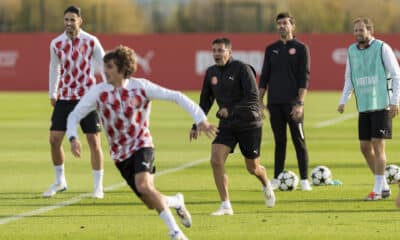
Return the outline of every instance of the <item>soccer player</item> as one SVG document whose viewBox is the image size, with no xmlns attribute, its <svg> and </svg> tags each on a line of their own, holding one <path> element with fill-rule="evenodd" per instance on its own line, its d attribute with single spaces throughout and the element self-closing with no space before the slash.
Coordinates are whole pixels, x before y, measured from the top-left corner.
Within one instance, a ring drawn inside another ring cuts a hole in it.
<svg viewBox="0 0 400 240">
<path fill-rule="evenodd" d="M 51 197 L 57 193 L 67 190 L 67 184 L 64 171 L 64 167 L 65 157 L 62 142 L 65 135 L 67 119 L 68 115 L 78 103 L 84 94 L 91 88 L 96 85 L 96 80 L 94 74 L 96 68 L 97 72 L 102 72 L 102 59 L 104 55 L 104 51 L 98 40 L 95 36 L 89 34 L 81 29 L 82 20 L 80 7 L 70 6 L 64 12 L 64 21 L 65 31 L 60 35 L 51 41 L 50 48 L 49 91 L 50 103 L 54 107 L 51 119 L 50 136 L 51 153 L 55 174 L 55 181 L 46 192 L 42 193 L 44 197 Z M 85 118 L 80 123 L 82 130 L 85 134 L 90 148 L 91 163 L 93 171 L 94 184 L 93 197 L 100 199 L 104 197 L 103 186 L 103 153 L 101 148 L 100 135 L 100 125 L 98 117 L 94 110 Z"/>
<path fill-rule="evenodd" d="M 260 94 L 259 104 L 262 112 L 265 108 L 263 98 L 267 90 L 267 108 L 269 112 L 270 122 L 274 137 L 275 145 L 274 174 L 272 185 L 275 190 L 278 186 L 279 182 L 277 179 L 278 175 L 284 170 L 286 156 L 287 134 L 287 126 L 289 126 L 292 141 L 295 148 L 300 176 L 300 183 L 302 191 L 311 191 L 312 189 L 308 180 L 308 164 L 309 160 L 308 155 L 303 127 L 304 123 L 304 103 L 308 85 L 310 70 L 310 59 L 309 50 L 307 46 L 295 38 L 295 18 L 288 13 L 279 13 L 275 20 L 277 29 L 280 36 L 279 40 L 266 47 L 265 54 L 259 86 Z"/>
<path fill-rule="evenodd" d="M 346 104 L 354 90 L 356 99 L 357 109 L 359 113 L 358 122 L 358 133 L 361 151 L 367 163 L 375 178 L 375 183 L 373 189 L 364 199 L 368 201 L 380 200 L 383 198 L 388 198 L 391 194 L 390 189 L 385 179 L 384 173 L 386 164 L 385 139 L 391 139 L 392 135 L 392 118 L 398 114 L 399 109 L 398 105 L 400 89 L 399 85 L 400 77 L 400 69 L 396 58 L 390 46 L 382 41 L 373 37 L 374 29 L 373 22 L 368 18 L 362 17 L 354 20 L 354 25 L 353 32 L 356 42 L 349 46 L 345 74 L 345 82 L 338 108 L 339 113 L 343 113 Z"/>
<path fill-rule="evenodd" d="M 124 46 L 120 46 L 104 55 L 105 73 L 107 82 L 96 85 L 86 94 L 68 117 L 67 134 L 71 144 L 71 150 L 74 156 L 80 157 L 81 151 L 81 145 L 76 131 L 78 123 L 91 112 L 96 110 L 99 114 L 105 130 L 109 144 L 111 156 L 123 177 L 131 188 L 149 209 L 155 209 L 168 227 L 171 239 L 187 239 L 176 223 L 173 216 L 168 207 L 174 207 L 183 224 L 187 227 L 191 226 L 191 216 L 185 207 L 183 195 L 167 196 L 163 195 L 155 188 L 153 174 L 155 170 L 154 161 L 154 145 L 149 129 L 149 118 L 152 99 L 160 99 L 175 102 L 191 114 L 199 129 L 211 137 L 215 135 L 217 128 L 209 124 L 203 111 L 191 100 L 179 92 L 170 90 L 156 85 L 145 79 L 129 77 L 136 71 L 137 65 L 136 56 L 133 50 Z"/>
<path fill-rule="evenodd" d="M 215 64 L 208 68 L 205 75 L 200 98 L 200 106 L 207 115 L 215 99 L 219 108 L 217 115 L 219 119 L 219 131 L 212 144 L 211 155 L 211 164 L 215 183 L 220 196 L 221 204 L 218 210 L 211 214 L 215 216 L 226 215 L 233 215 L 233 209 L 230 201 L 228 189 L 228 177 L 226 173 L 224 164 L 229 154 L 233 152 L 238 142 L 242 154 L 244 157 L 247 169 L 250 174 L 255 175 L 262 185 L 266 204 L 269 208 L 275 206 L 275 196 L 268 178 L 264 167 L 260 163 L 260 149 L 262 130 L 262 122 L 261 113 L 258 107 L 258 91 L 255 77 L 255 73 L 250 66 L 232 58 L 232 49 L 230 40 L 226 38 L 217 38 L 212 43 L 212 51 Z M 195 124 L 190 133 L 190 140 L 198 138 L 198 132 Z"/>
</svg>

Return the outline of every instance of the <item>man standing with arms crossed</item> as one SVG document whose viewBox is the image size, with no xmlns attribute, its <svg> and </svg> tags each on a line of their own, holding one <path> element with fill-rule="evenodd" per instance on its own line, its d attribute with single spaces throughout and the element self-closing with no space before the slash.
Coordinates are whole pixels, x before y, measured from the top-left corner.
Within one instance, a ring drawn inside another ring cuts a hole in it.
<svg viewBox="0 0 400 240">
<path fill-rule="evenodd" d="M 233 209 L 230 201 L 228 189 L 228 177 L 226 173 L 224 164 L 227 159 L 228 155 L 234 151 L 236 145 L 239 144 L 240 149 L 244 158 L 248 172 L 253 175 L 261 182 L 266 204 L 269 208 L 275 206 L 275 196 L 268 178 L 267 177 L 265 168 L 260 163 L 260 150 L 262 130 L 262 122 L 261 113 L 258 107 L 258 91 L 255 76 L 255 72 L 250 66 L 232 58 L 232 49 L 230 40 L 226 38 L 217 38 L 212 43 L 212 51 L 215 64 L 207 69 L 202 88 L 200 99 L 200 106 L 207 115 L 215 99 L 219 109 L 216 116 L 220 119 L 219 126 L 219 131 L 212 144 L 211 157 L 211 164 L 215 183 L 222 203 L 219 209 L 211 214 L 215 216 L 228 215 L 233 215 Z M 194 125 L 190 133 L 190 139 L 197 139 L 198 133 Z"/>
<path fill-rule="evenodd" d="M 303 129 L 304 117 L 304 102 L 307 91 L 310 69 L 310 59 L 308 47 L 304 44 L 296 39 L 294 35 L 295 31 L 295 18 L 288 13 L 279 13 L 276 18 L 276 25 L 281 39 L 266 48 L 263 66 L 259 86 L 260 93 L 259 104 L 262 112 L 265 108 L 263 98 L 267 90 L 268 91 L 267 102 L 267 108 L 269 112 L 271 127 L 274 135 L 275 145 L 274 176 L 272 183 L 273 188 L 276 189 L 279 183 L 277 177 L 284 169 L 286 154 L 287 135 L 286 130 L 288 124 L 296 153 L 300 177 L 300 183 L 302 191 L 311 191 L 312 189 L 308 180 L 308 153 Z"/>
<path fill-rule="evenodd" d="M 87 33 L 80 28 L 82 23 L 81 12 L 79 7 L 71 6 L 64 11 L 64 18 L 65 32 L 52 40 L 50 47 L 49 90 L 49 95 L 51 104 L 54 108 L 51 120 L 50 137 L 51 153 L 55 174 L 55 181 L 46 192 L 42 193 L 44 197 L 52 197 L 58 192 L 66 191 L 67 187 L 64 170 L 65 157 L 62 142 L 65 135 L 67 120 L 69 114 L 88 90 L 96 84 L 96 80 L 94 75 L 95 67 L 97 68 L 97 72 L 102 73 L 104 51 L 97 38 Z M 90 148 L 91 162 L 93 171 L 94 183 L 93 198 L 103 198 L 103 153 L 101 148 L 100 133 L 100 124 L 97 112 L 93 111 L 80 122 L 82 130 L 85 134 Z"/>
<path fill-rule="evenodd" d="M 387 198 L 391 195 L 391 191 L 385 179 L 384 172 L 386 164 L 385 139 L 390 139 L 392 136 L 392 120 L 398 113 L 400 70 L 397 60 L 390 46 L 382 41 L 373 37 L 374 29 L 373 23 L 370 19 L 362 17 L 355 20 L 353 33 L 357 42 L 349 46 L 345 74 L 345 81 L 342 96 L 339 103 L 338 110 L 340 113 L 344 113 L 344 107 L 354 90 L 356 98 L 357 108 L 359 113 L 358 124 L 358 131 L 361 151 L 375 177 L 375 183 L 373 189 L 365 198 L 366 201 L 380 200 L 383 198 Z"/>
</svg>

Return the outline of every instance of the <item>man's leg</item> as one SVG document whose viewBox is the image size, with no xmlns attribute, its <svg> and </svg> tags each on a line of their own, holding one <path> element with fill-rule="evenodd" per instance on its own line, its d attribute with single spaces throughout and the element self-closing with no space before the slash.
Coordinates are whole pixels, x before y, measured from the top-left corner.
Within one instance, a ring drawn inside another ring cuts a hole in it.
<svg viewBox="0 0 400 240">
<path fill-rule="evenodd" d="M 269 207 L 273 207 L 275 204 L 275 196 L 270 182 L 267 176 L 265 167 L 261 165 L 260 164 L 259 157 L 255 158 L 257 159 L 251 159 L 245 158 L 246 166 L 247 169 L 250 174 L 255 175 L 262 185 L 266 200 L 266 205 Z"/>
<path fill-rule="evenodd" d="M 364 157 L 367 162 L 369 168 L 373 174 L 374 176 L 375 174 L 375 154 L 373 146 L 371 141 L 361 140 L 360 141 L 360 148 L 362 153 Z"/>
<path fill-rule="evenodd" d="M 42 193 L 44 197 L 50 197 L 54 196 L 58 192 L 65 191 L 67 186 L 65 177 L 64 168 L 65 155 L 63 150 L 62 143 L 65 133 L 64 131 L 50 131 L 50 135 L 49 139 L 51 151 L 51 155 L 55 174 L 55 181 L 46 192 Z"/>
<path fill-rule="evenodd" d="M 212 144 L 211 163 L 215 183 L 217 187 L 222 204 L 220 209 L 211 215 L 225 215 L 225 214 L 232 215 L 233 213 L 230 202 L 228 188 L 228 177 L 225 172 L 225 168 L 224 164 L 228 156 L 231 151 L 231 148 L 225 145 L 221 144 Z M 222 208 L 231 210 L 224 213 L 220 214 L 223 211 L 220 211 Z"/>
<path fill-rule="evenodd" d="M 140 172 L 135 175 L 135 183 L 138 193 L 140 193 L 140 198 L 149 209 L 156 209 L 159 215 L 168 227 L 170 236 L 179 239 L 177 236 L 181 236 L 181 239 L 186 239 L 183 233 L 177 224 L 171 212 L 166 203 L 165 199 L 159 191 L 155 188 L 152 175 L 148 172 Z"/>
<path fill-rule="evenodd" d="M 103 186 L 104 162 L 104 158 L 101 146 L 100 134 L 99 132 L 97 133 L 86 134 L 87 139 L 90 150 L 91 166 L 92 166 L 94 182 L 94 186 L 93 197 L 101 199 L 104 198 Z"/>
</svg>

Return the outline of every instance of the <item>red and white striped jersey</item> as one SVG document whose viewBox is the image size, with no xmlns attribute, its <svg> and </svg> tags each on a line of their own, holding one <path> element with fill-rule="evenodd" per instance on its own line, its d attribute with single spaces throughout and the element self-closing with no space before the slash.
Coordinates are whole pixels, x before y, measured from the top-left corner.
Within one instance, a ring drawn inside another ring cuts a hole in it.
<svg viewBox="0 0 400 240">
<path fill-rule="evenodd" d="M 51 99 L 72 100 L 79 100 L 90 88 L 96 84 L 96 80 L 94 74 L 95 72 L 103 74 L 103 61 L 104 51 L 100 43 L 96 37 L 87 33 L 81 29 L 76 38 L 72 40 L 67 36 L 65 32 L 60 35 L 51 41 L 50 48 L 49 84 L 49 96 Z"/>
<path fill-rule="evenodd" d="M 91 111 L 96 110 L 100 116 L 109 144 L 111 156 L 114 161 L 123 161 L 133 155 L 134 152 L 144 147 L 154 147 L 151 135 L 149 129 L 149 117 L 151 109 L 151 99 L 158 99 L 172 101 L 178 104 L 188 112 L 197 124 L 207 119 L 204 113 L 199 106 L 186 96 L 179 92 L 164 88 L 145 79 L 139 78 L 126 79 L 122 87 L 116 88 L 112 85 L 108 83 L 101 83 L 95 86 L 84 96 L 76 107 L 69 115 L 67 123 L 67 137 L 78 137 L 77 132 L 77 127 L 81 119 L 85 117 Z"/>
</svg>

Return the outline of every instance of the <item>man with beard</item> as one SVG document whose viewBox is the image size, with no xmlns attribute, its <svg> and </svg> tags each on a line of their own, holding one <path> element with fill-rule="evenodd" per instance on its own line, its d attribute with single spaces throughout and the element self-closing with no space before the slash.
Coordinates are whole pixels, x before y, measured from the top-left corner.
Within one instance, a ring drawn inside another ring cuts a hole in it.
<svg viewBox="0 0 400 240">
<path fill-rule="evenodd" d="M 286 154 L 287 134 L 287 126 L 289 126 L 292 139 L 296 152 L 301 181 L 300 182 L 302 191 L 311 191 L 312 189 L 308 180 L 308 155 L 303 128 L 304 118 L 304 102 L 307 91 L 310 69 L 310 59 L 308 47 L 304 44 L 296 39 L 294 35 L 295 31 L 295 18 L 288 13 L 279 13 L 275 20 L 280 39 L 266 47 L 264 61 L 259 86 L 260 93 L 259 104 L 262 112 L 265 107 L 263 101 L 264 94 L 268 91 L 267 96 L 267 108 L 269 112 L 270 122 L 274 137 L 275 143 L 274 178 L 272 185 L 274 189 L 278 187 L 279 182 L 277 179 L 278 175 L 284 170 Z"/>
<path fill-rule="evenodd" d="M 345 81 L 342 96 L 339 103 L 338 109 L 339 113 L 343 113 L 345 105 L 354 90 L 356 98 L 357 108 L 359 113 L 358 122 L 358 132 L 361 151 L 375 177 L 375 183 L 373 189 L 365 198 L 366 201 L 380 200 L 383 198 L 388 198 L 391 194 L 390 189 L 385 179 L 384 172 L 386 164 L 385 139 L 391 139 L 392 135 L 392 120 L 398 113 L 400 71 L 398 63 L 394 54 L 389 45 L 373 37 L 374 27 L 372 21 L 364 17 L 355 19 L 353 33 L 357 42 L 349 46 L 345 74 Z"/>
<path fill-rule="evenodd" d="M 86 32 L 81 29 L 82 20 L 80 7 L 70 6 L 64 12 L 64 21 L 65 31 L 50 42 L 49 93 L 50 103 L 53 108 L 53 113 L 51 118 L 50 137 L 51 154 L 55 175 L 55 181 L 48 190 L 43 193 L 43 197 L 53 197 L 56 193 L 65 191 L 67 188 L 67 182 L 65 177 L 64 168 L 65 157 L 62 142 L 65 135 L 68 115 L 78 103 L 85 93 L 91 88 L 96 85 L 95 72 L 102 73 L 104 51 L 98 39 L 94 36 Z M 91 162 L 94 181 L 93 198 L 100 199 L 104 197 L 103 186 L 103 153 L 101 148 L 100 133 L 100 124 L 98 116 L 96 112 L 92 110 L 80 123 L 83 132 L 85 133 L 90 150 Z"/>
<path fill-rule="evenodd" d="M 260 163 L 260 151 L 262 128 L 262 122 L 261 113 L 258 107 L 258 91 L 256 82 L 254 69 L 247 64 L 232 58 L 232 49 L 230 40 L 226 38 L 217 38 L 212 43 L 212 52 L 215 63 L 207 69 L 204 79 L 200 99 L 200 106 L 207 115 L 215 100 L 219 109 L 216 116 L 219 118 L 219 131 L 212 144 L 211 157 L 211 163 L 214 179 L 219 195 L 221 202 L 220 208 L 211 214 L 212 216 L 233 215 L 233 209 L 230 201 L 228 189 L 228 177 L 225 171 L 225 163 L 229 154 L 233 152 L 237 143 L 245 160 L 246 167 L 249 173 L 253 175 L 261 182 L 265 200 L 267 207 L 273 207 L 275 204 L 275 196 L 270 182 L 267 177 L 265 168 Z M 190 133 L 190 139 L 197 139 L 198 133 L 195 124 Z"/>
</svg>

